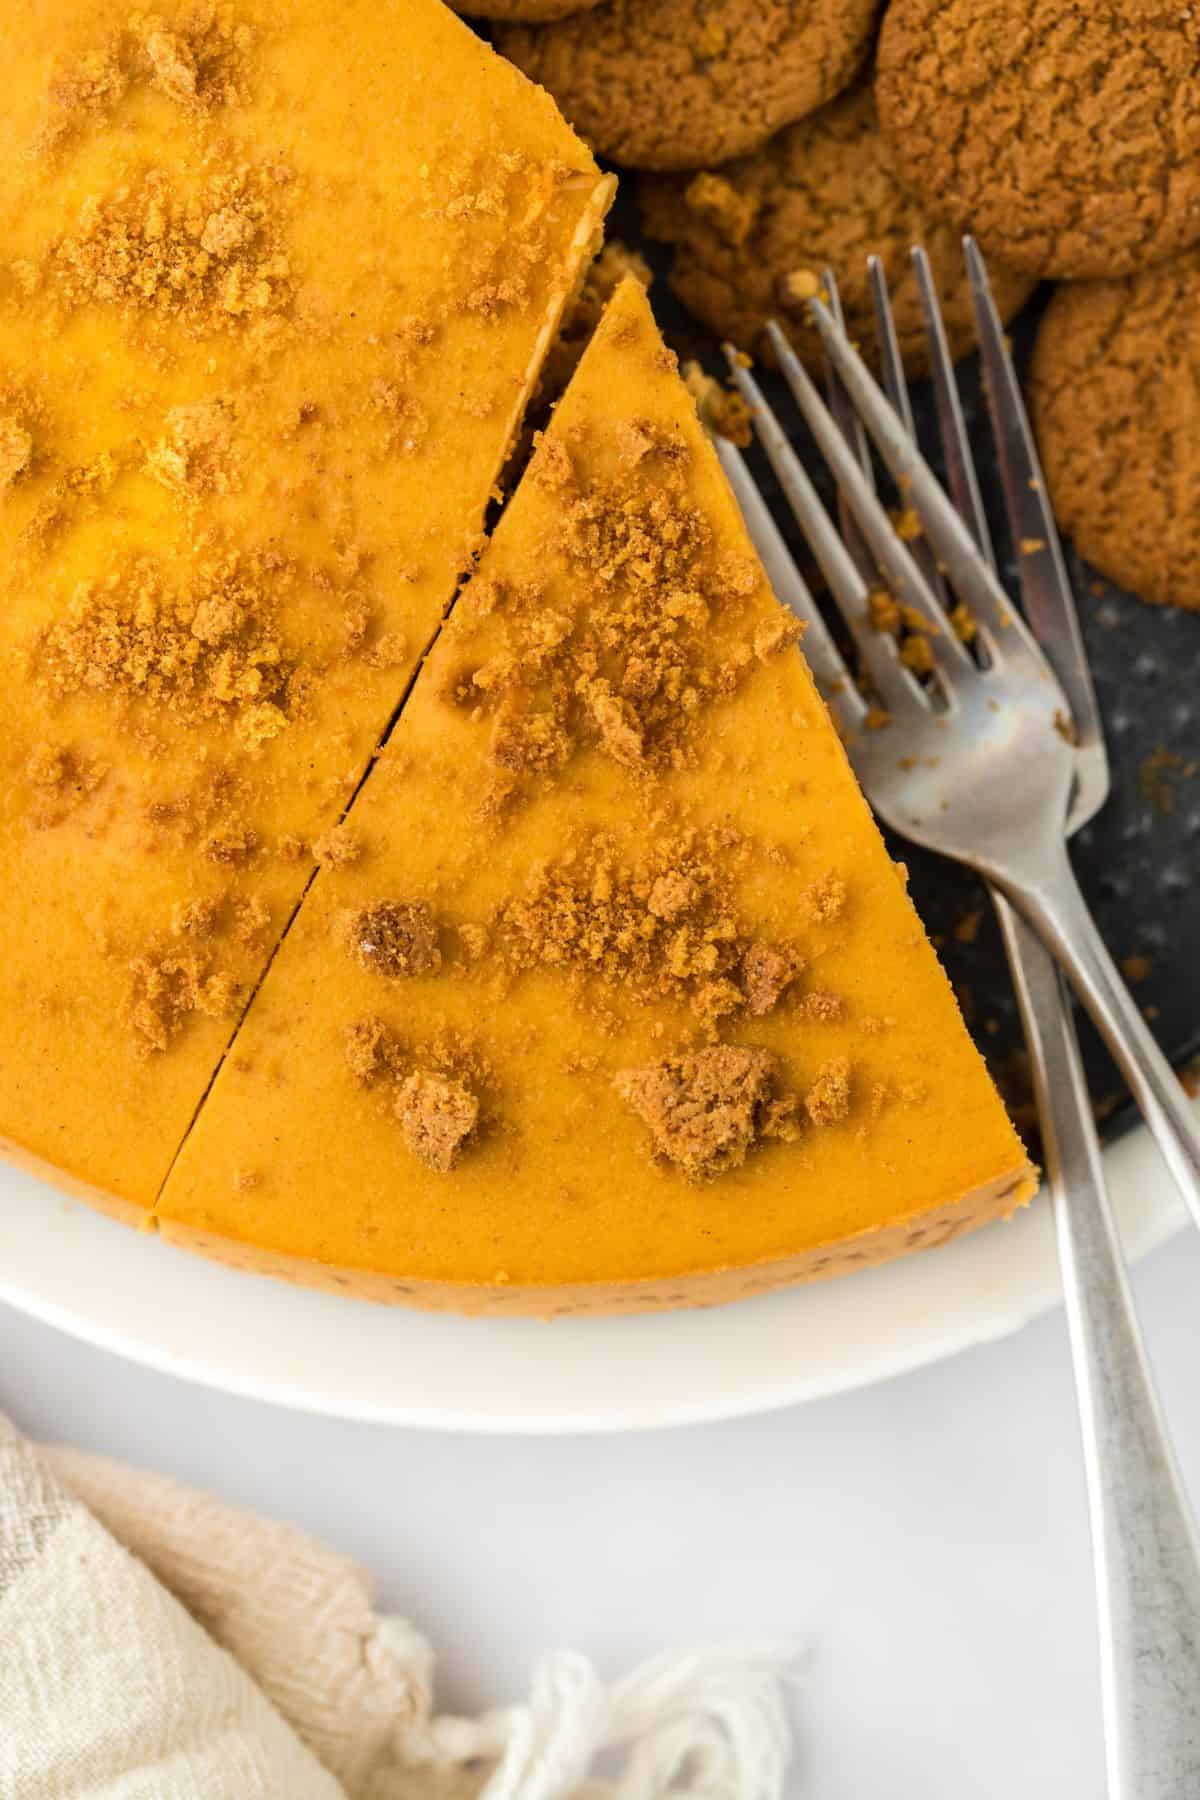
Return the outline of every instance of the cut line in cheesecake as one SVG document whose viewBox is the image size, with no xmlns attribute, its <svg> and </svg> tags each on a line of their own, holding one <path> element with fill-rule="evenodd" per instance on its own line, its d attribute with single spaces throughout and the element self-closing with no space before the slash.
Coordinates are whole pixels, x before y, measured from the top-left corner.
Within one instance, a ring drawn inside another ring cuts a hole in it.
<svg viewBox="0 0 1200 1800">
<path fill-rule="evenodd" d="M 1007 1215 L 1033 1194 L 1035 1177 L 856 782 L 797 644 L 798 626 L 772 596 L 693 404 L 636 281 L 619 287 L 344 824 L 343 851 L 318 870 L 166 1182 L 155 1217 L 162 1236 L 232 1263 L 361 1296 L 478 1313 L 580 1314 L 706 1304 L 867 1265 Z"/>
<path fill-rule="evenodd" d="M 592 254 L 613 189 L 554 106 L 435 0 L 192 4 L 171 0 L 144 15 L 110 0 L 22 0 L 11 10 L 0 156 L 0 574 L 6 593 L 0 651 L 10 712 L 3 747 L 0 918 L 0 1136 L 26 1165 L 124 1215 L 143 1219 L 315 865 L 336 852 L 337 827 L 482 539 L 486 507 L 560 317 Z"/>
</svg>

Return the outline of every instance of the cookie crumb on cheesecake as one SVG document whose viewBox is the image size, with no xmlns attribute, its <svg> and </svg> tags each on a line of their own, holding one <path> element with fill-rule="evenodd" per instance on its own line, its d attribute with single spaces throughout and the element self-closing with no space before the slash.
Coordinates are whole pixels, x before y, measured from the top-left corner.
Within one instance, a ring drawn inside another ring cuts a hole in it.
<svg viewBox="0 0 1200 1800">
<path fill-rule="evenodd" d="M 339 923 L 349 949 L 364 969 L 392 979 L 436 972 L 441 965 L 437 921 L 426 902 L 383 901 L 353 911 Z"/>
<path fill-rule="evenodd" d="M 752 1146 L 763 1138 L 792 1135 L 794 1103 L 777 1095 L 779 1062 L 771 1052 L 757 1047 L 724 1044 L 668 1058 L 647 1067 L 620 1071 L 615 1078 L 616 1090 L 649 1129 L 656 1154 L 695 1178 L 709 1177 L 741 1164 Z"/>
<path fill-rule="evenodd" d="M 459 1081 L 423 1070 L 416 1070 L 401 1083 L 396 1099 L 396 1110 L 408 1148 L 421 1161 L 438 1172 L 448 1172 L 453 1168 L 466 1141 L 475 1129 L 479 1116 L 478 1098 Z"/>
</svg>

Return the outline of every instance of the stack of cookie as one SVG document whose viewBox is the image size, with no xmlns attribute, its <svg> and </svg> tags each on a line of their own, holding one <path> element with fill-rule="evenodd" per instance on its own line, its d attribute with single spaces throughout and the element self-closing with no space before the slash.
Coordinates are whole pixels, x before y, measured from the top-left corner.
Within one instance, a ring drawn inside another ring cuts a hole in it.
<svg viewBox="0 0 1200 1800">
<path fill-rule="evenodd" d="M 638 171 L 645 231 L 676 246 L 670 283 L 689 309 L 716 332 L 756 351 L 766 317 L 782 316 L 803 355 L 817 354 L 804 309 L 824 265 L 837 267 L 849 326 L 867 344 L 873 336 L 865 259 L 878 254 L 893 287 L 902 349 L 911 372 L 920 373 L 923 341 L 907 248 L 920 241 L 930 253 L 956 354 L 972 341 L 958 238 L 970 230 L 985 249 L 1002 312 L 1013 316 L 1041 279 L 1062 283 L 1044 316 L 1033 365 L 1033 408 L 1055 506 L 1081 552 L 1105 573 L 1151 600 L 1200 607 L 1200 508 L 1195 507 L 1188 428 L 1200 391 L 1200 9 L 1150 0 L 854 0 L 474 0 L 497 19 L 497 46 L 550 92 L 600 154 Z"/>
</svg>

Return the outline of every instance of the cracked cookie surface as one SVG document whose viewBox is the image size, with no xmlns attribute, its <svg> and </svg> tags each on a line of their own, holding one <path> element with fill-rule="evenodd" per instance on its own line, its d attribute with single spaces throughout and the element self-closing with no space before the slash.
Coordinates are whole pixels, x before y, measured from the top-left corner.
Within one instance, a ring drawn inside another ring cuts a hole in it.
<svg viewBox="0 0 1200 1800">
<path fill-rule="evenodd" d="M 1034 274 L 1069 279 L 1122 275 L 1173 256 L 1200 238 L 1200 13 L 1189 7 L 1164 8 L 1160 0 L 1106 0 L 1088 7 L 1067 0 L 896 0 L 886 14 L 880 40 L 876 90 L 882 128 L 893 146 L 899 177 L 951 224 L 974 232 L 987 253 Z"/>
<path fill-rule="evenodd" d="M 1200 461 L 1193 424 L 1200 413 L 1200 250 L 1128 279 L 1060 288 L 1050 304 L 1039 332 L 1032 372 L 1033 416 L 1055 514 L 1083 557 L 1120 585 L 1153 602 L 1200 609 Z"/>
<path fill-rule="evenodd" d="M 909 248 L 921 242 L 929 253 L 953 354 L 964 354 L 973 340 L 971 308 L 957 233 L 929 214 L 899 186 L 892 172 L 890 151 L 878 131 L 870 87 L 862 85 L 773 137 L 762 149 L 711 174 L 644 177 L 639 190 L 646 232 L 677 246 L 669 284 L 688 308 L 710 328 L 748 350 L 762 350 L 758 339 L 768 317 L 780 316 L 799 353 L 813 365 L 822 362 L 818 336 L 807 320 L 805 296 L 817 291 L 821 270 L 834 267 L 848 327 L 868 353 L 874 345 L 873 311 L 868 281 L 868 257 L 880 256 L 889 283 L 902 355 L 910 373 L 927 368 L 924 333 Z M 995 296 L 1005 320 L 1018 310 L 1033 287 L 1031 279 L 997 265 L 991 270 Z"/>
<path fill-rule="evenodd" d="M 785 125 L 817 108 L 850 83 L 865 57 L 879 9 L 875 0 L 642 0 L 615 0 L 544 29 L 506 28 L 497 32 L 498 45 L 521 69 L 551 92 L 568 118 L 602 155 L 635 168 L 668 170 L 698 168 L 748 153 Z"/>
</svg>

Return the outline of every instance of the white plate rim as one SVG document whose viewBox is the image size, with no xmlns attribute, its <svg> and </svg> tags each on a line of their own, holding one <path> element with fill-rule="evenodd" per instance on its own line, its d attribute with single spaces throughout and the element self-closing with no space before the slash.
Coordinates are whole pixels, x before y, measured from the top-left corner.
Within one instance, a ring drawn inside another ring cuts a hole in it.
<svg viewBox="0 0 1200 1800">
<path fill-rule="evenodd" d="M 1061 1299 L 1050 1209 L 1043 1197 L 1007 1225 L 991 1226 L 939 1249 L 847 1277 L 711 1309 L 595 1320 L 465 1319 L 378 1306 L 288 1285 L 211 1263 L 99 1214 L 20 1169 L 0 1167 L 0 1299 L 36 1319 L 136 1363 L 231 1394 L 358 1422 L 498 1434 L 566 1434 L 642 1430 L 749 1415 L 869 1385 L 1015 1331 Z M 1146 1131 L 1139 1128 L 1106 1150 L 1104 1165 L 1131 1259 L 1165 1241 L 1186 1217 Z"/>
</svg>

